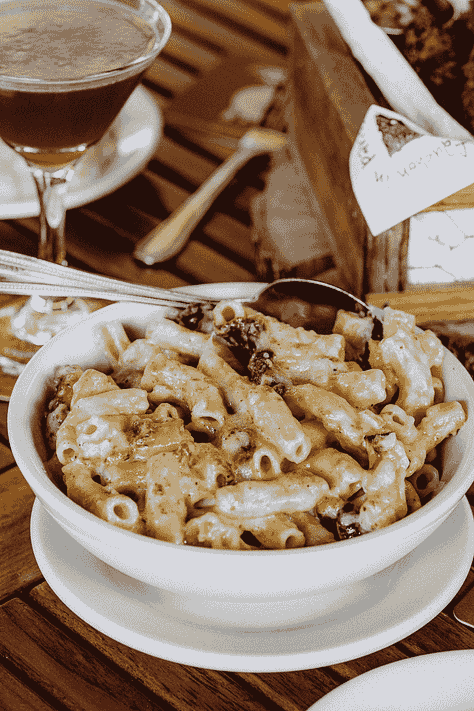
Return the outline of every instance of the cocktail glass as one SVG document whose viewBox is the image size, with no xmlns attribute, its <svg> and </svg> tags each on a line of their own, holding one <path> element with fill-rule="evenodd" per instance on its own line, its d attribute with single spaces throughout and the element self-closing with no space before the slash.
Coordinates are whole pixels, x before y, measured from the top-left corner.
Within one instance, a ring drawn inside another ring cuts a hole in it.
<svg viewBox="0 0 474 711">
<path fill-rule="evenodd" d="M 88 149 L 103 137 L 147 69 L 168 41 L 171 31 L 171 21 L 165 10 L 154 0 L 76 0 L 72 3 L 61 0 L 0 0 L 0 137 L 25 160 L 36 184 L 40 207 L 39 258 L 66 265 L 64 195 L 77 163 Z M 11 329 L 16 338 L 41 346 L 64 326 L 82 317 L 86 309 L 80 300 L 33 297 L 11 319 Z"/>
</svg>

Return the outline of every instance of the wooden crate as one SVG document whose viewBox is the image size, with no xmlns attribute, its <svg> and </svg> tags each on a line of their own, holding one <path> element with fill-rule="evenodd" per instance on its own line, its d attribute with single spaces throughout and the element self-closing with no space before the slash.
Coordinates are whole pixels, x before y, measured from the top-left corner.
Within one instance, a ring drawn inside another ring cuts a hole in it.
<svg viewBox="0 0 474 711">
<path fill-rule="evenodd" d="M 398 292 L 406 291 L 406 254 L 409 236 L 409 219 L 375 238 L 370 234 L 351 187 L 349 172 L 349 156 L 352 146 L 369 106 L 375 104 L 390 108 L 374 83 L 354 58 L 322 1 L 290 5 L 292 50 L 291 79 L 293 94 L 293 136 L 300 158 L 313 192 L 315 213 L 321 215 L 322 226 L 331 243 L 335 261 L 344 281 L 343 286 L 358 295 L 370 294 L 374 302 L 393 300 Z M 404 298 L 404 308 L 427 311 L 434 308 L 437 292 L 444 305 L 450 303 L 449 314 L 455 318 L 465 317 L 474 298 L 467 284 L 454 291 L 463 295 L 459 308 L 454 308 L 452 290 L 433 287 L 414 290 L 413 300 Z M 474 207 L 474 184 L 430 206 L 426 211 Z"/>
</svg>

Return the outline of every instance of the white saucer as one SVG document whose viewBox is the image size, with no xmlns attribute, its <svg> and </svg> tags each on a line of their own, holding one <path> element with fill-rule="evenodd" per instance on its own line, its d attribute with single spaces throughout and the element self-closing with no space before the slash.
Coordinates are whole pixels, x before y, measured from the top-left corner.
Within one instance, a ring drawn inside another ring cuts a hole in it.
<svg viewBox="0 0 474 711">
<path fill-rule="evenodd" d="M 424 655 L 391 663 L 370 671 L 343 684 L 312 705 L 308 711 L 339 711 L 346 708 L 356 711 L 428 711 L 471 711 L 474 707 L 474 650 L 458 650 Z"/>
<path fill-rule="evenodd" d="M 96 146 L 92 147 L 82 161 L 78 165 L 65 197 L 66 207 L 70 209 L 88 203 L 113 191 L 130 180 L 144 168 L 154 153 L 162 134 L 163 120 L 159 107 L 149 91 L 139 85 L 128 100 L 107 133 Z M 28 217 L 38 215 L 39 209 L 34 183 L 22 158 L 0 139 L 0 219 L 11 219 Z"/>
<path fill-rule="evenodd" d="M 320 620 L 291 629 L 251 632 L 228 631 L 184 622 L 171 617 L 161 599 L 159 590 L 122 574 L 93 556 L 67 535 L 36 499 L 31 518 L 31 539 L 37 562 L 46 580 L 57 595 L 73 612 L 93 627 L 121 643 L 154 656 L 187 665 L 229 671 L 252 672 L 277 672 L 314 668 L 348 661 L 384 648 L 411 634 L 435 617 L 453 598 L 468 574 L 474 554 L 474 524 L 470 507 L 465 496 L 450 516 L 424 543 L 394 566 L 388 588 L 333 615 L 333 619 Z"/>
</svg>

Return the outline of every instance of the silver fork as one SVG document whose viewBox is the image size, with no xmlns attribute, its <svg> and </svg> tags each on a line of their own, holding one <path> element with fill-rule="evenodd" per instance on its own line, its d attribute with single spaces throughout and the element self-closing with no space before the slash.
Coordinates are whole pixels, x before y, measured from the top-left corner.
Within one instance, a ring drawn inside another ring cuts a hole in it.
<svg viewBox="0 0 474 711">
<path fill-rule="evenodd" d="M 82 271 L 36 258 L 18 254 L 0 249 L 0 280 L 0 293 L 17 294 L 17 295 L 70 296 L 92 298 L 100 298 L 112 301 L 133 301 L 167 306 L 184 307 L 192 303 L 213 301 L 194 294 L 131 283 Z"/>
</svg>

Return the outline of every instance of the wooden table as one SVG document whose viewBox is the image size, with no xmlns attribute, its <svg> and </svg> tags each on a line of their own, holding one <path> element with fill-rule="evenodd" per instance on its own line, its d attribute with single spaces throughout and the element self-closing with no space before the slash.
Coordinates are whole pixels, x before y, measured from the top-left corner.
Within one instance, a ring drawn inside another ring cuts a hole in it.
<svg viewBox="0 0 474 711">
<path fill-rule="evenodd" d="M 60 709 L 79 711 L 146 709 L 209 711 L 302 711 L 342 683 L 374 668 L 407 657 L 445 650 L 474 648 L 474 632 L 453 620 L 452 603 L 428 625 L 395 645 L 353 661 L 305 671 L 259 674 L 209 671 L 154 658 L 119 644 L 85 624 L 56 597 L 45 581 L 33 557 L 28 525 L 34 497 L 16 465 L 8 445 L 7 403 L 0 403 L 0 707 L 6 711 Z M 210 143 L 204 134 L 191 136 L 168 124 L 163 139 L 145 171 L 114 193 L 68 214 L 68 251 L 71 264 L 126 279 L 169 287 L 202 282 L 256 280 L 249 216 L 249 200 L 262 189 L 267 157 L 255 159 L 223 194 L 193 234 L 185 249 L 169 262 L 150 268 L 133 261 L 133 245 L 181 203 L 215 168 L 226 155 Z M 267 64 L 284 62 L 288 52 L 286 29 L 289 15 L 286 0 L 247 0 L 239 2 L 213 0 L 163 0 L 174 22 L 174 33 L 169 45 L 144 80 L 163 110 L 171 106 L 174 98 L 225 57 L 242 56 Z M 31 218 L 0 222 L 1 247 L 35 255 L 37 240 L 37 219 Z M 474 572 L 472 568 L 460 594 L 474 585 Z"/>
</svg>

